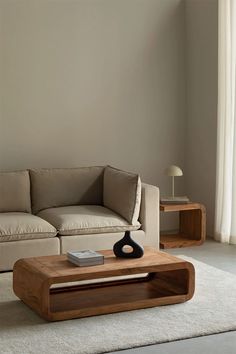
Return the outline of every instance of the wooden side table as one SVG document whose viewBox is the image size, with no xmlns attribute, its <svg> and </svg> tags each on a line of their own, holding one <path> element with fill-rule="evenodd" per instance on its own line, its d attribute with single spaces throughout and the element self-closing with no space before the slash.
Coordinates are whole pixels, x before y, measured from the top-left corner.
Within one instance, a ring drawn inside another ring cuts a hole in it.
<svg viewBox="0 0 236 354">
<path fill-rule="evenodd" d="M 190 203 L 186 204 L 176 204 L 174 205 L 160 204 L 160 211 L 165 212 L 179 212 L 179 229 L 177 233 L 173 234 L 164 234 L 160 235 L 160 248 L 163 249 L 169 248 L 188 247 L 196 245 L 201 245 L 205 241 L 206 233 L 206 212 L 205 208 L 202 204 L 196 203 Z"/>
</svg>

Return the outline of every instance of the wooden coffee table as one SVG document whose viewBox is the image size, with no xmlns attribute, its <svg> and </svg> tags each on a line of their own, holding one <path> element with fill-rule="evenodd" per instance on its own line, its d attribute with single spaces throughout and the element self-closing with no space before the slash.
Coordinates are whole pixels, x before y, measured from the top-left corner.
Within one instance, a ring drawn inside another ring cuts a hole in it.
<svg viewBox="0 0 236 354">
<path fill-rule="evenodd" d="M 189 262 L 146 246 L 144 256 L 138 259 L 119 259 L 115 257 L 112 251 L 99 251 L 105 255 L 105 263 L 102 265 L 86 267 L 78 267 L 70 263 L 64 255 L 47 256 L 21 259 L 15 263 L 13 273 L 13 288 L 15 293 L 21 300 L 45 319 L 51 321 L 61 320 L 105 314 L 183 302 L 191 299 L 194 293 L 194 284 L 195 274 L 193 265 Z M 62 283 L 73 282 L 90 281 L 90 284 L 63 284 Z M 117 279 L 118 276 L 131 276 L 134 278 Z M 59 283 L 63 286 L 58 287 Z"/>
</svg>

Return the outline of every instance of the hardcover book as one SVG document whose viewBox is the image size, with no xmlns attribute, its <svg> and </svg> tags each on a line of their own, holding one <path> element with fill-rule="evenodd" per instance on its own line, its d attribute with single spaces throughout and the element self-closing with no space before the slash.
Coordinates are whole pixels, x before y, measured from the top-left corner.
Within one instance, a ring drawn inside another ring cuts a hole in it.
<svg viewBox="0 0 236 354">
<path fill-rule="evenodd" d="M 101 254 L 92 250 L 83 250 L 79 251 L 68 251 L 67 253 L 67 257 L 70 262 L 79 266 L 86 266 L 103 264 L 104 262 L 104 256 Z"/>
<path fill-rule="evenodd" d="M 161 201 L 162 204 L 186 204 L 190 202 L 189 198 L 186 196 L 180 196 L 178 197 L 162 197 L 160 201 Z"/>
</svg>

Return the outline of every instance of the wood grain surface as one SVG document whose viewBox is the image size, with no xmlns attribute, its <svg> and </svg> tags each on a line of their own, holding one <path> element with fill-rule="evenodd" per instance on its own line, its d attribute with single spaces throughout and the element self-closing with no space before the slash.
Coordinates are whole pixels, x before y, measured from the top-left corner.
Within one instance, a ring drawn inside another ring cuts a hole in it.
<svg viewBox="0 0 236 354">
<path fill-rule="evenodd" d="M 179 212 L 179 229 L 177 233 L 171 234 L 160 234 L 160 248 L 163 249 L 170 248 L 187 247 L 201 245 L 205 241 L 206 235 L 206 212 L 205 208 L 202 204 L 196 203 L 187 203 L 189 204 L 168 205 L 160 204 L 160 210 L 164 212 Z"/>
<path fill-rule="evenodd" d="M 174 256 L 146 247 L 144 257 L 137 259 L 119 259 L 115 257 L 112 251 L 99 251 L 105 255 L 105 261 L 103 265 L 88 267 L 78 267 L 67 261 L 66 255 L 56 256 L 47 256 L 21 259 L 15 263 L 13 274 L 13 288 L 16 295 L 25 303 L 45 319 L 53 321 L 104 314 L 150 307 L 188 301 L 194 294 L 194 268 L 192 264 Z M 83 284 L 77 283 L 86 280 L 93 280 L 93 284 Z M 52 285 L 63 283 L 61 287 L 52 287 Z M 126 279 L 120 279 L 120 276 L 130 276 Z M 69 282 L 76 282 L 76 284 L 66 284 Z M 113 278 L 106 281 L 109 276 Z"/>
</svg>

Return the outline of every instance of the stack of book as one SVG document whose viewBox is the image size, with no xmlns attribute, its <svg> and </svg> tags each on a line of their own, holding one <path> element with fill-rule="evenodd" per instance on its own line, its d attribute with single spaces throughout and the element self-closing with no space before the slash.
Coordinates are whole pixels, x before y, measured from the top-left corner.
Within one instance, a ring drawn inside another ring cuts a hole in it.
<svg viewBox="0 0 236 354">
<path fill-rule="evenodd" d="M 80 251 L 68 251 L 67 254 L 67 259 L 74 264 L 78 266 L 84 267 L 87 266 L 99 265 L 104 264 L 104 256 L 101 254 L 92 250 L 82 250 Z"/>
<path fill-rule="evenodd" d="M 186 204 L 190 202 L 189 198 L 186 196 L 180 196 L 178 197 L 162 197 L 161 199 L 161 203 L 164 204 Z"/>
</svg>

